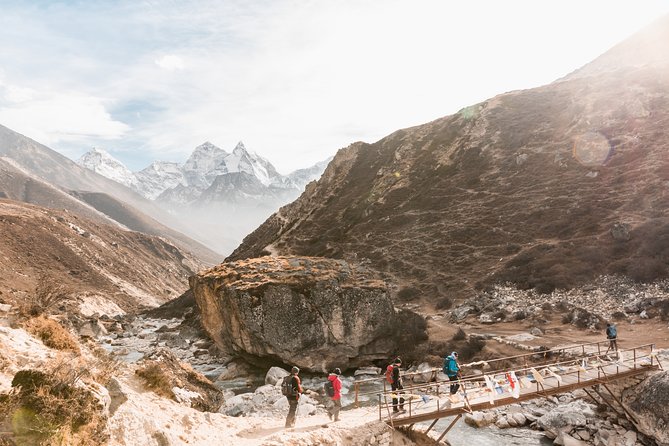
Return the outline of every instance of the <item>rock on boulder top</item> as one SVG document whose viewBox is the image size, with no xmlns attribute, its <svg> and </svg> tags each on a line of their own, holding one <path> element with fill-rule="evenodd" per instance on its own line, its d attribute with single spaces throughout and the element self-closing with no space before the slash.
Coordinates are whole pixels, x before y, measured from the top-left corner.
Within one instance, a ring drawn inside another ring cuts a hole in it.
<svg viewBox="0 0 669 446">
<path fill-rule="evenodd" d="M 336 281 L 342 287 L 373 288 L 386 288 L 385 283 L 375 276 L 374 272 L 359 266 L 353 265 L 343 260 L 314 257 L 268 257 L 263 257 L 223 263 L 201 272 L 197 276 L 198 280 L 215 279 L 228 287 L 240 290 L 248 290 L 266 285 L 285 285 L 289 286 L 314 284 L 319 282 Z"/>
</svg>

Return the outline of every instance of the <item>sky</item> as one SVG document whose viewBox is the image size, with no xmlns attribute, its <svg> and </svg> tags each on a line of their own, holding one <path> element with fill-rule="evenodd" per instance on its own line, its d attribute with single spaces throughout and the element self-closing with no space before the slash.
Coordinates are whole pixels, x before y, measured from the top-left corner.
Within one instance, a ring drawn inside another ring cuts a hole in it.
<svg viewBox="0 0 669 446">
<path fill-rule="evenodd" d="M 46 1 L 0 0 L 0 124 L 38 141 L 75 160 L 93 147 L 102 147 L 133 170 L 141 170 L 155 160 L 184 162 L 196 146 L 208 140 L 230 153 L 238 141 L 273 163 L 282 174 L 313 165 L 356 141 L 374 142 L 399 129 L 428 122 L 504 92 L 548 84 L 585 64 L 669 11 L 669 0 L 620 1 L 614 0 L 485 0 L 459 1 L 437 0 L 192 0 Z"/>
</svg>

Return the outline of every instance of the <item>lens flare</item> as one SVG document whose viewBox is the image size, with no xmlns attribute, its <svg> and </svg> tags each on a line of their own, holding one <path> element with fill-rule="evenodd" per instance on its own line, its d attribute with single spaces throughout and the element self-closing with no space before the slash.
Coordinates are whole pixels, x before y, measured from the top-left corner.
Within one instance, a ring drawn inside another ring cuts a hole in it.
<svg viewBox="0 0 669 446">
<path fill-rule="evenodd" d="M 605 164 L 612 154 L 612 148 L 610 143 L 605 136 L 598 132 L 588 132 L 576 138 L 574 142 L 573 151 L 573 155 L 578 162 L 586 166 L 599 166 Z"/>
</svg>

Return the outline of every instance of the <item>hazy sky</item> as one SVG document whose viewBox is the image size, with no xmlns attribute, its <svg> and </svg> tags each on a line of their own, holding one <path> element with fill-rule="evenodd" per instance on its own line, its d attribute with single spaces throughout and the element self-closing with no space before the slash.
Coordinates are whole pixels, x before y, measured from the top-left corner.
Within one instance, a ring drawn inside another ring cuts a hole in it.
<svg viewBox="0 0 669 446">
<path fill-rule="evenodd" d="M 196 145 L 208 140 L 229 152 L 240 139 L 251 150 L 268 159 L 283 173 L 316 163 L 356 140 L 373 142 L 395 130 L 427 122 L 500 93 L 549 83 L 586 63 L 647 24 L 669 12 L 669 0 L 620 1 L 608 0 L 511 1 L 383 0 L 138 1 L 50 1 L 0 0 L 0 123 L 76 159 L 93 146 L 102 147 L 136 171 L 155 160 L 184 161 Z"/>
</svg>

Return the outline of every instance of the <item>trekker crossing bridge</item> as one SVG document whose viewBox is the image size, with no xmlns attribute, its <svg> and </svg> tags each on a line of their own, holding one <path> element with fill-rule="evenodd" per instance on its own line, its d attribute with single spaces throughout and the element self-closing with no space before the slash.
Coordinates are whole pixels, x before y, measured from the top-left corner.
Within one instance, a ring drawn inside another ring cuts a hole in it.
<svg viewBox="0 0 669 446">
<path fill-rule="evenodd" d="M 612 392 L 607 383 L 644 374 L 651 370 L 663 369 L 654 352 L 654 343 L 631 348 L 608 351 L 609 341 L 582 344 L 462 365 L 461 367 L 479 371 L 462 377 L 456 382 L 461 385 L 455 395 L 450 395 L 451 380 L 437 380 L 438 368 L 427 372 L 432 374 L 427 384 L 413 385 L 409 381 L 414 374 L 404 374 L 405 386 L 401 392 L 386 390 L 378 394 L 379 419 L 384 420 L 393 427 L 406 426 L 412 428 L 418 423 L 432 422 L 424 433 L 431 431 L 441 418 L 456 416 L 435 442 L 441 441 L 454 425 L 464 414 L 583 389 L 587 395 L 599 403 L 593 394 L 597 394 L 614 410 L 620 414 L 626 413 L 628 417 L 634 419 Z M 392 397 L 405 399 L 403 412 L 393 414 Z M 611 404 L 602 394 L 603 390 L 607 392 L 616 404 Z"/>
</svg>

